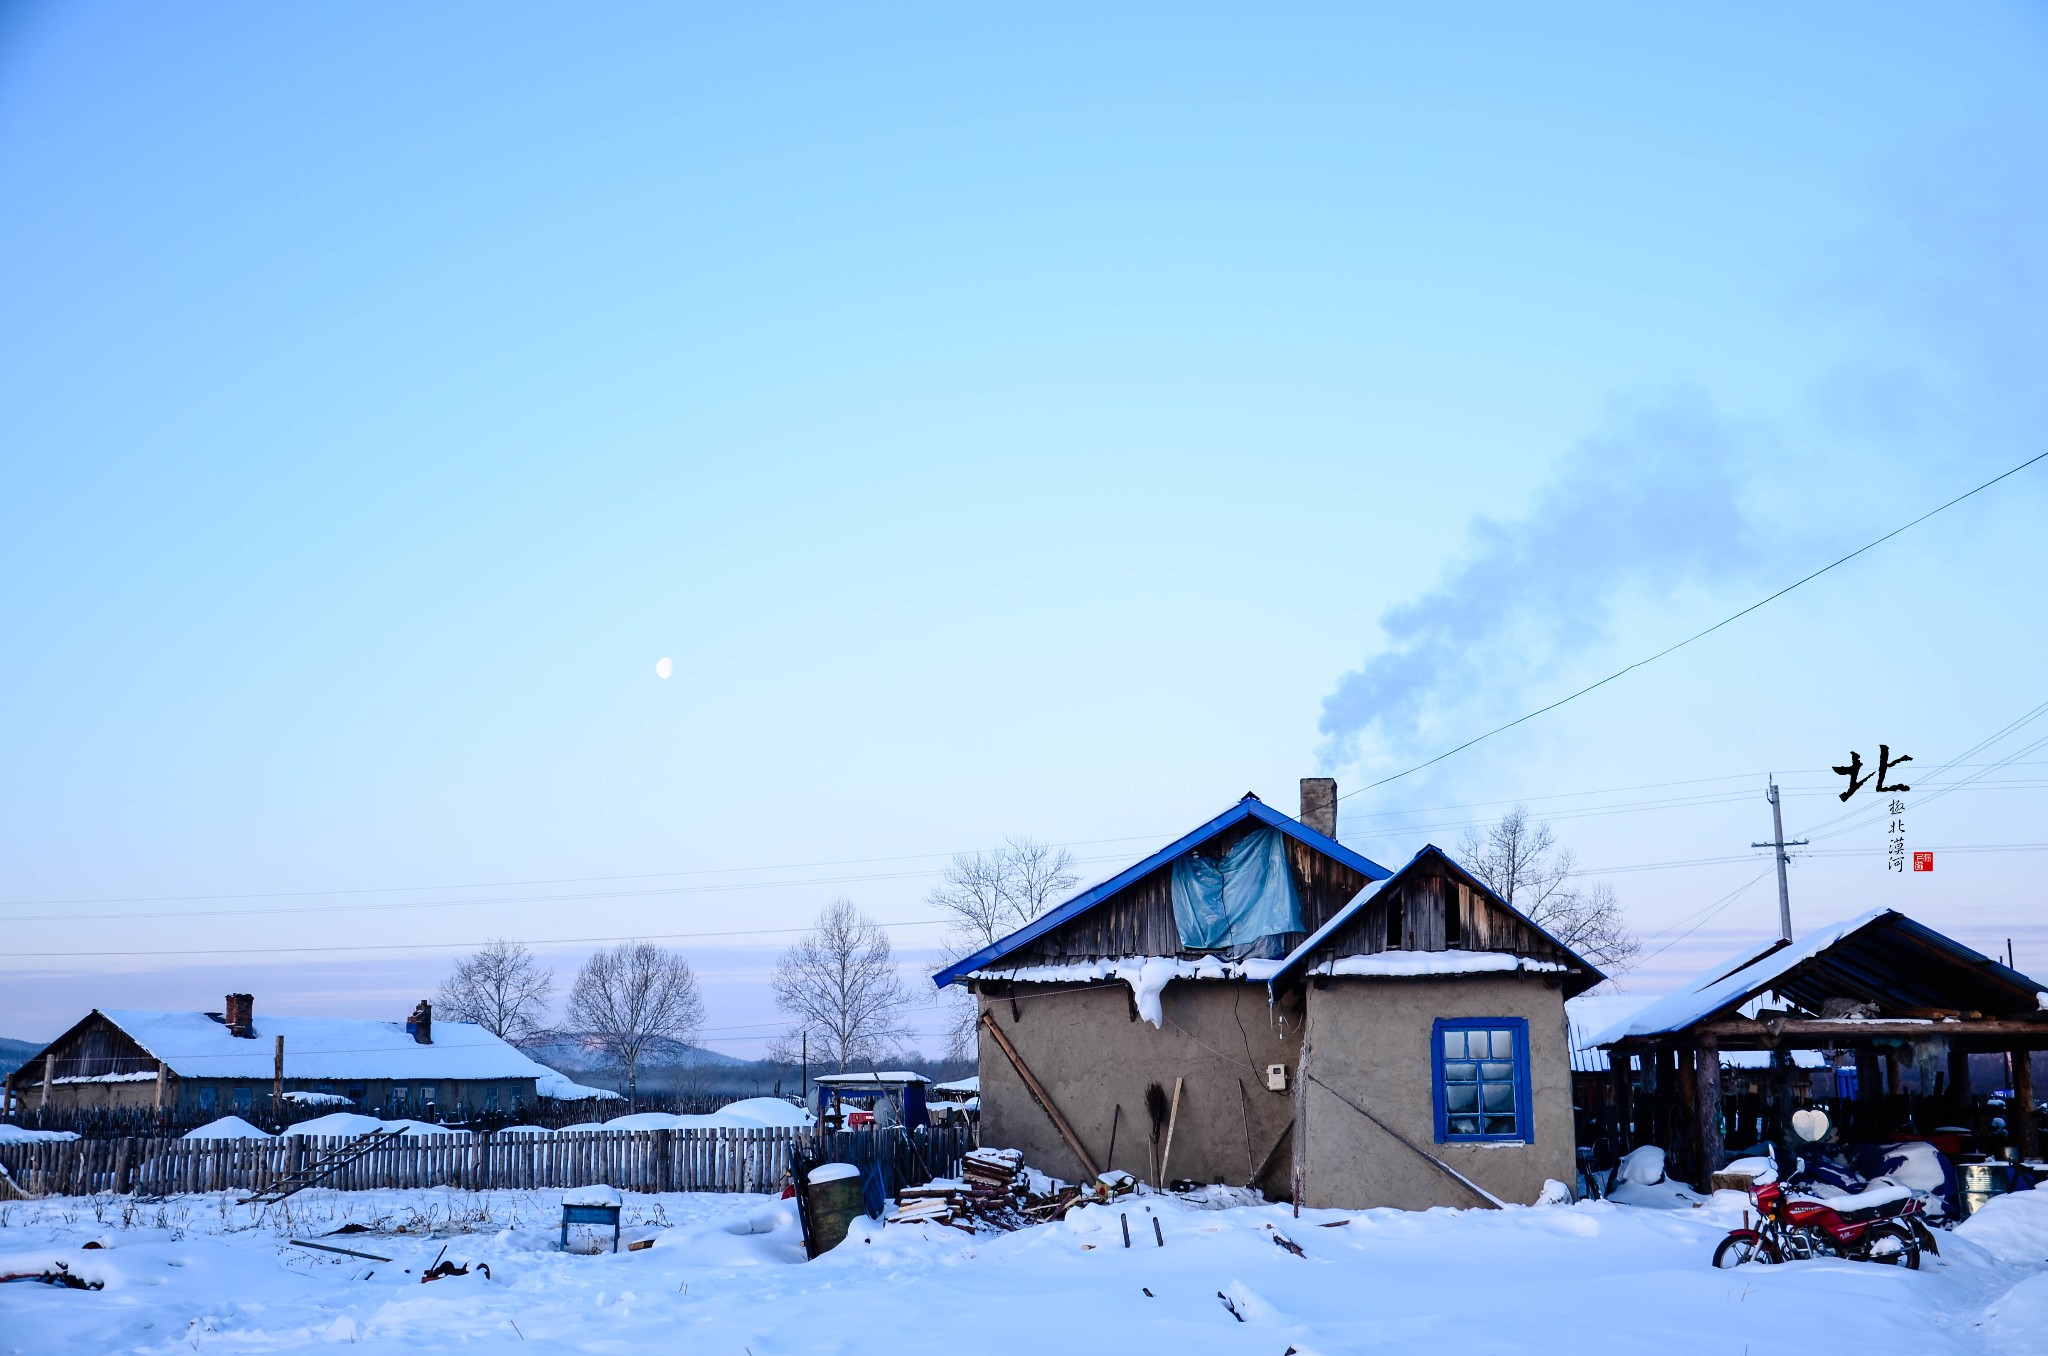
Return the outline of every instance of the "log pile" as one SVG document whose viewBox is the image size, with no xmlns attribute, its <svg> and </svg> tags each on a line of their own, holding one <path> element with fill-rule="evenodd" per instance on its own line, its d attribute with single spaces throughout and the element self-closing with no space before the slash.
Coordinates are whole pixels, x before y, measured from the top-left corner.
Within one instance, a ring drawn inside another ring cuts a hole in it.
<svg viewBox="0 0 2048 1356">
<path fill-rule="evenodd" d="M 1050 1191 L 1034 1192 L 1030 1187 L 1035 1176 L 1041 1184 L 1048 1180 L 1027 1170 L 1019 1150 L 983 1148 L 964 1155 L 962 1178 L 902 1189 L 897 1195 L 896 1208 L 887 1218 L 890 1223 L 939 1223 L 968 1232 L 1010 1231 L 1061 1218 L 1077 1203 L 1107 1200 L 1134 1190 L 1137 1183 L 1128 1173 L 1105 1173 L 1090 1190 L 1055 1182 Z"/>
</svg>

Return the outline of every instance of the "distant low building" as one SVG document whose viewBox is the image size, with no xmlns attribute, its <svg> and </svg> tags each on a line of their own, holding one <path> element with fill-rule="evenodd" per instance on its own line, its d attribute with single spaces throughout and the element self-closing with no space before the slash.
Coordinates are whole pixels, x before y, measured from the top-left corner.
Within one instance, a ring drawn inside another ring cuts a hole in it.
<svg viewBox="0 0 2048 1356">
<path fill-rule="evenodd" d="M 504 1113 L 541 1098 L 575 1099 L 611 1095 L 576 1085 L 477 1024 L 436 1021 L 424 1000 L 404 1022 L 293 1016 L 256 1017 L 252 995 L 229 994 L 224 1012 L 96 1009 L 6 1077 L 6 1104 L 24 1109 L 75 1110 L 154 1110 L 175 1118 L 244 1112 L 281 1094 L 284 1101 L 416 1117 Z"/>
</svg>

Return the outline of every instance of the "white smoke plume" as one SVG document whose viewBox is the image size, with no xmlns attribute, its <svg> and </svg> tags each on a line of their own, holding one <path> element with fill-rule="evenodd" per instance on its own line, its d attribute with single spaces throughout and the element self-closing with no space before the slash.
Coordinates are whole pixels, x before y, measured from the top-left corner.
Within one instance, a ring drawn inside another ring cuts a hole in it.
<svg viewBox="0 0 2048 1356">
<path fill-rule="evenodd" d="M 1756 528 L 1743 505 L 1735 432 L 1698 398 L 1673 398 L 1631 412 L 1569 453 L 1523 517 L 1506 521 L 1479 516 L 1470 523 L 1468 548 L 1429 592 L 1382 614 L 1384 646 L 1323 699 L 1324 760 L 1332 766 L 1420 760 L 1482 731 L 1481 722 L 1528 703 L 1531 684 L 1557 673 L 1561 661 L 1608 638 L 1616 606 L 1628 597 L 1659 601 L 1686 587 L 1718 583 L 1754 570 L 1759 555 Z"/>
</svg>

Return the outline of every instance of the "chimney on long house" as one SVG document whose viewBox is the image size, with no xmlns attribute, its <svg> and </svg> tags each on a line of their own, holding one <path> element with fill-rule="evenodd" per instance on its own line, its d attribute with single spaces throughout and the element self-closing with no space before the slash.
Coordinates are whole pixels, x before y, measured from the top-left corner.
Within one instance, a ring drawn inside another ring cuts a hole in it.
<svg viewBox="0 0 2048 1356">
<path fill-rule="evenodd" d="M 422 999 L 406 1022 L 407 1033 L 413 1037 L 418 1044 L 432 1044 L 431 1026 L 432 1020 L 431 1006 L 429 1001 Z"/>
<path fill-rule="evenodd" d="M 256 1035 L 253 1023 L 253 995 L 245 993 L 228 993 L 225 999 L 224 1023 L 232 1036 L 253 1039 Z"/>
<path fill-rule="evenodd" d="M 1307 777 L 1300 780 L 1300 822 L 1329 838 L 1335 839 L 1337 835 L 1337 785 L 1335 779 L 1326 777 Z"/>
</svg>

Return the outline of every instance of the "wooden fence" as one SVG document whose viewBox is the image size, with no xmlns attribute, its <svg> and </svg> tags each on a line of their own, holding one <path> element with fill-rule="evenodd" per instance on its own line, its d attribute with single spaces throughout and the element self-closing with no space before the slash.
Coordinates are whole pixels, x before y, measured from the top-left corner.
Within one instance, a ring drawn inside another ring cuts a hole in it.
<svg viewBox="0 0 2048 1356">
<path fill-rule="evenodd" d="M 964 1130 L 941 1128 L 911 1132 L 871 1130 L 822 1135 L 801 1129 L 598 1131 L 531 1136 L 407 1136 L 380 1142 L 316 1186 L 342 1190 L 447 1186 L 470 1190 L 568 1188 L 602 1183 L 635 1192 L 778 1192 L 796 1160 L 852 1162 L 865 1169 L 879 1160 L 891 1165 L 891 1183 L 914 1183 L 958 1172 L 960 1157 L 972 1146 Z M 351 1143 L 348 1139 L 294 1136 L 259 1140 L 193 1140 L 137 1137 L 0 1144 L 0 1162 L 18 1188 L 34 1194 L 83 1195 L 104 1192 L 152 1196 L 226 1190 L 259 1191 Z"/>
</svg>

